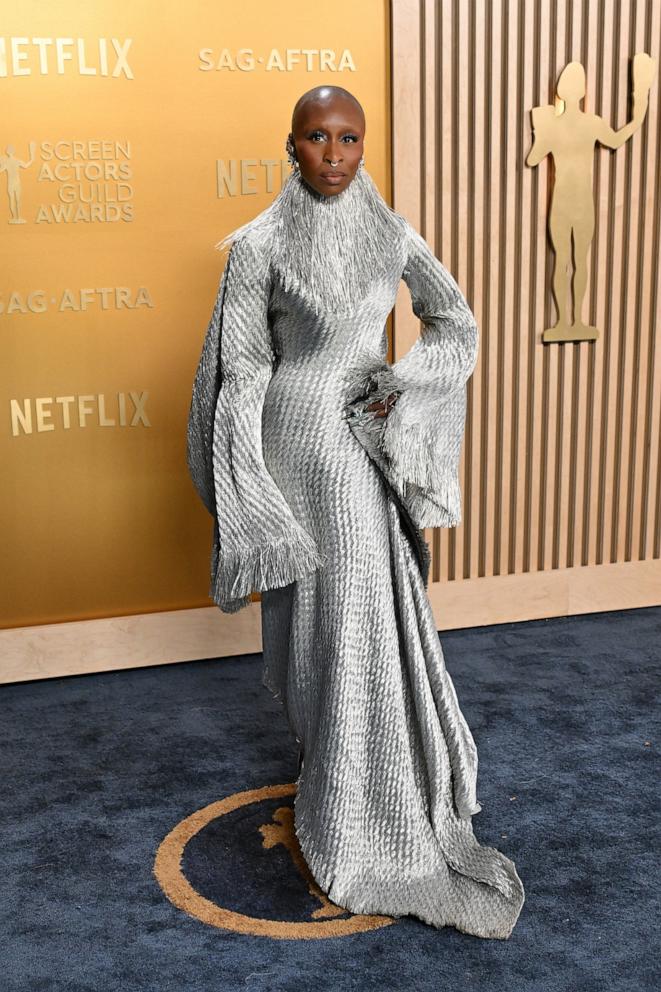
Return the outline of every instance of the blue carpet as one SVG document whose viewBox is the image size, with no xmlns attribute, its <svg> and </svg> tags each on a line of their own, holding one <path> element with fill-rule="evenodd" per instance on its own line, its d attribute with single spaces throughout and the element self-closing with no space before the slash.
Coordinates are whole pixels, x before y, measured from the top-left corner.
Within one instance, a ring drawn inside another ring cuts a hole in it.
<svg viewBox="0 0 661 992">
<path fill-rule="evenodd" d="M 661 607 L 443 632 L 446 661 L 479 751 L 478 797 L 484 808 L 472 821 L 478 838 L 514 859 L 528 897 L 509 941 L 483 940 L 446 928 L 438 931 L 409 916 L 376 929 L 322 939 L 277 939 L 220 929 L 184 912 L 166 897 L 154 873 L 155 854 L 168 833 L 194 812 L 235 793 L 295 781 L 297 752 L 281 706 L 260 683 L 261 655 L 0 686 L 2 859 L 0 988 L 5 992 L 218 992 L 313 992 L 331 990 L 443 992 L 478 989 L 482 992 L 645 992 L 659 987 L 659 806 L 655 694 L 661 666 Z M 184 877 L 209 904 L 261 919 L 305 923 L 319 904 L 285 846 L 263 847 L 261 829 L 278 808 L 292 807 L 292 795 L 238 808 L 201 826 L 185 846 L 181 866 Z M 360 919 L 344 913 L 338 923 Z"/>
</svg>

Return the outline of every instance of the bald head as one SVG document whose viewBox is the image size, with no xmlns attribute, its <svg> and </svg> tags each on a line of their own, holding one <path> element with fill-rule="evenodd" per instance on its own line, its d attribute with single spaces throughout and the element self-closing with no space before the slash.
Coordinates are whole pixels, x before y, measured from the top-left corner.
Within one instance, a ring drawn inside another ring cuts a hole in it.
<svg viewBox="0 0 661 992">
<path fill-rule="evenodd" d="M 343 87 L 332 85 L 319 85 L 303 93 L 296 103 L 293 109 L 291 127 L 292 133 L 296 133 L 298 129 L 297 125 L 308 110 L 313 106 L 323 109 L 327 108 L 332 104 L 345 102 L 349 104 L 360 117 L 362 124 L 363 134 L 365 129 L 365 116 L 362 106 L 355 96 Z"/>
</svg>

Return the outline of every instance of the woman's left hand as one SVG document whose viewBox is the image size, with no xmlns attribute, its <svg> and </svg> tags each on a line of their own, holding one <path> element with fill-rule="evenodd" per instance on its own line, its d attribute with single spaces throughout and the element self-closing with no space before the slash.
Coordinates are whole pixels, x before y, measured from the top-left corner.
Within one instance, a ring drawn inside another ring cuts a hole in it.
<svg viewBox="0 0 661 992">
<path fill-rule="evenodd" d="M 382 418 L 387 416 L 389 411 L 396 401 L 398 393 L 391 393 L 382 400 L 377 401 L 367 406 L 365 409 L 371 412 L 375 412 L 375 416 Z"/>
</svg>

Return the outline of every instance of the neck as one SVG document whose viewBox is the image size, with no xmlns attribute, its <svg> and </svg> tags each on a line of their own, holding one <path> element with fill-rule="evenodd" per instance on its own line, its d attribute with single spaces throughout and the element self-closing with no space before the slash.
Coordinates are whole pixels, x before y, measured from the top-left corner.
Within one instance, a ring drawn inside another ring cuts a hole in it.
<svg viewBox="0 0 661 992">
<path fill-rule="evenodd" d="M 298 170 L 293 170 L 271 205 L 254 219 L 225 237 L 217 246 L 221 248 L 248 230 L 254 230 L 260 238 L 268 239 L 273 270 L 282 286 L 299 294 L 316 312 L 349 313 L 359 306 L 380 274 L 386 270 L 392 253 L 402 232 L 402 219 L 385 201 L 364 167 L 360 167 L 349 185 L 338 194 L 327 196 L 310 187 Z"/>
</svg>

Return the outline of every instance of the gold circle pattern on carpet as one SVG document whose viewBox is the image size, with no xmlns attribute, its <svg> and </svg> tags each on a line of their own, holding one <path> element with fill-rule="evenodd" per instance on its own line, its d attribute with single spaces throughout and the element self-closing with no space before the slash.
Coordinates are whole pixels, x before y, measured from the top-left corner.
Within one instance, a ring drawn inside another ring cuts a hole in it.
<svg viewBox="0 0 661 992">
<path fill-rule="evenodd" d="M 302 855 L 293 827 L 293 809 L 289 806 L 278 807 L 273 816 L 274 822 L 260 826 L 265 849 L 282 843 L 288 850 L 296 867 L 306 881 L 310 893 L 321 903 L 312 915 L 314 920 L 310 922 L 281 921 L 249 916 L 220 906 L 198 893 L 187 880 L 182 871 L 182 860 L 185 849 L 190 840 L 212 821 L 240 807 L 270 799 L 293 795 L 297 792 L 295 782 L 236 793 L 196 811 L 176 825 L 160 844 L 156 854 L 153 872 L 166 897 L 179 909 L 209 925 L 245 934 L 282 939 L 314 939 L 349 935 L 390 925 L 396 918 L 379 915 L 353 914 L 343 919 L 333 918 L 341 915 L 346 917 L 348 911 L 333 904 L 316 884 Z"/>
</svg>

